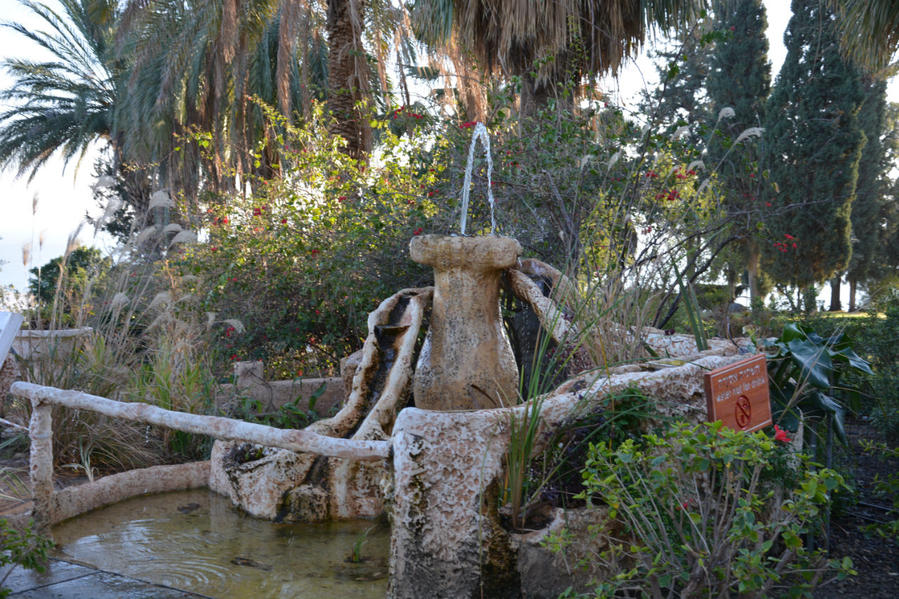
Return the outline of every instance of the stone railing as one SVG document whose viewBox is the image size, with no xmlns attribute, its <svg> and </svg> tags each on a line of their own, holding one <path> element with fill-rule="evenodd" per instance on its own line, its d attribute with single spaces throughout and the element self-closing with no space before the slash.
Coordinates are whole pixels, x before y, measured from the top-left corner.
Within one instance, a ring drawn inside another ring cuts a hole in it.
<svg viewBox="0 0 899 599">
<path fill-rule="evenodd" d="M 209 462 L 155 467 L 108 476 L 97 481 L 58 492 L 54 491 L 51 410 L 53 405 L 96 412 L 111 417 L 155 425 L 184 432 L 207 435 L 218 439 L 252 443 L 296 451 L 363 461 L 384 459 L 391 455 L 391 443 L 387 441 L 358 440 L 330 437 L 303 430 L 286 430 L 222 417 L 199 415 L 167 410 L 143 403 L 125 403 L 73 390 L 64 390 L 17 381 L 10 389 L 13 394 L 31 401 L 32 409 L 29 431 L 31 441 L 30 470 L 33 498 L 32 516 L 38 526 L 47 526 L 89 510 L 139 494 L 205 486 L 208 482 Z"/>
</svg>

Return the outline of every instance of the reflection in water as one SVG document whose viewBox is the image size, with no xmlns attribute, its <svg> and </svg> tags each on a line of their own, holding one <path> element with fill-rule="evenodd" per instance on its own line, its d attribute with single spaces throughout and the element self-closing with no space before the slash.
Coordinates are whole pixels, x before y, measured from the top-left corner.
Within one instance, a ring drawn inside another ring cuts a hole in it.
<svg viewBox="0 0 899 599">
<path fill-rule="evenodd" d="M 305 599 L 344 597 L 349 598 L 384 597 L 387 585 L 388 527 L 368 521 L 304 524 L 276 524 L 246 516 L 232 507 L 229 500 L 206 490 L 195 490 L 135 498 L 77 517 L 54 527 L 53 534 L 58 545 L 57 556 L 143 580 L 219 598 L 227 599 L 297 597 Z M 358 564 L 348 560 L 355 553 L 363 558 Z"/>
</svg>

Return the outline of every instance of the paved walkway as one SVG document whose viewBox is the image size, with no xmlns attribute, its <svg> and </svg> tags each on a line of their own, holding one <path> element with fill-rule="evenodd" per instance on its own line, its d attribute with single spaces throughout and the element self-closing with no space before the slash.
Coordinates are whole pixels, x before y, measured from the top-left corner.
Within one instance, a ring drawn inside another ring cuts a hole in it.
<svg viewBox="0 0 899 599">
<path fill-rule="evenodd" d="M 211 599 L 206 596 L 157 585 L 57 559 L 51 558 L 46 570 L 43 574 L 17 567 L 5 581 L 4 586 L 12 591 L 11 597 L 18 599 Z"/>
</svg>

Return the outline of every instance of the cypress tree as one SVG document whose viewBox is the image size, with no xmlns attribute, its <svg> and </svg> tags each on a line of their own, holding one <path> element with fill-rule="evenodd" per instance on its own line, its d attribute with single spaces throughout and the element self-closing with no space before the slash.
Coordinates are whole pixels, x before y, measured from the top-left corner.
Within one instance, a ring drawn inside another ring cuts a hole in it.
<svg viewBox="0 0 899 599">
<path fill-rule="evenodd" d="M 758 279 L 759 247 L 754 233 L 757 222 L 762 181 L 758 174 L 758 145 L 751 140 L 739 144 L 735 143 L 742 133 L 753 127 L 759 127 L 763 124 L 765 103 L 770 91 L 770 64 L 767 58 L 768 44 L 765 32 L 767 26 L 766 13 L 762 0 L 718 0 L 713 4 L 718 29 L 723 35 L 717 42 L 710 58 L 710 66 L 706 85 L 712 111 L 713 131 L 708 150 L 710 165 L 716 168 L 724 197 L 724 202 L 741 236 L 733 254 L 736 262 L 730 270 L 734 274 L 747 270 L 751 299 L 761 301 Z M 733 116 L 725 117 L 727 107 L 733 110 Z"/>
<path fill-rule="evenodd" d="M 808 288 L 847 268 L 851 252 L 851 208 L 855 193 L 859 158 L 865 141 L 856 116 L 863 99 L 863 88 L 860 73 L 841 56 L 836 30 L 836 17 L 824 0 L 792 0 L 792 17 L 784 37 L 787 56 L 766 108 L 765 161 L 773 184 L 766 194 L 768 214 L 765 220 L 770 237 L 763 247 L 766 270 L 779 282 Z"/>
<path fill-rule="evenodd" d="M 883 236 L 887 233 L 882 221 L 884 216 L 887 188 L 886 174 L 890 167 L 883 138 L 887 134 L 886 111 L 886 85 L 884 81 L 868 82 L 865 98 L 858 116 L 859 124 L 867 140 L 859 162 L 856 197 L 852 207 L 851 221 L 852 225 L 852 255 L 847 273 L 847 279 L 850 285 L 849 309 L 854 311 L 857 285 L 860 281 L 864 282 L 872 274 L 872 270 L 880 245 L 886 241 Z M 831 300 L 831 310 L 839 304 Z"/>
</svg>

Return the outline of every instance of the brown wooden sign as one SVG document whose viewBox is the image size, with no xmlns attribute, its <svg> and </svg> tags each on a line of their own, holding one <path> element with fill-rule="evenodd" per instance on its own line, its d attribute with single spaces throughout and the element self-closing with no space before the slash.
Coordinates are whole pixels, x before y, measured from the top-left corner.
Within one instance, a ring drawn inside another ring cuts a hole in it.
<svg viewBox="0 0 899 599">
<path fill-rule="evenodd" d="M 710 371 L 704 375 L 709 422 L 722 421 L 724 425 L 732 429 L 750 432 L 772 424 L 766 360 L 765 354 L 760 354 L 727 366 Z"/>
</svg>

